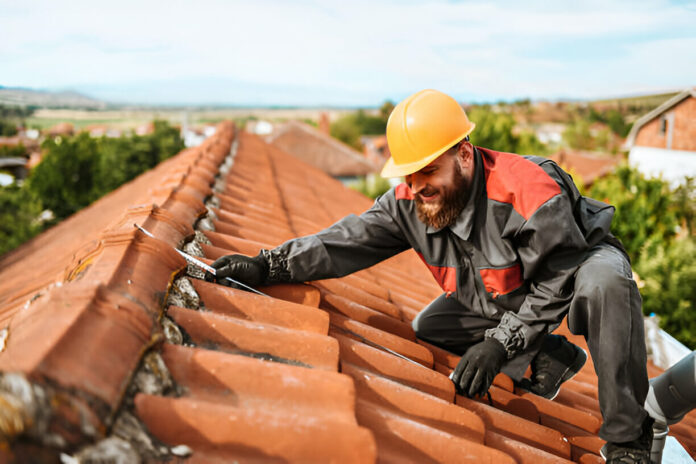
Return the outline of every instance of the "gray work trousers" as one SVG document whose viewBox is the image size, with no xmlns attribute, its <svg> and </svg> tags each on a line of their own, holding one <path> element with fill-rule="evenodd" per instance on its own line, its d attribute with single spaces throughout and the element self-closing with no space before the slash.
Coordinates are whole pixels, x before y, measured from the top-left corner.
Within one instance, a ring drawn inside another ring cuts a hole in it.
<svg viewBox="0 0 696 464">
<path fill-rule="evenodd" d="M 647 361 L 640 296 L 627 259 L 622 251 L 606 243 L 601 243 L 590 250 L 575 274 L 574 295 L 567 315 L 569 329 L 573 334 L 585 336 L 598 378 L 598 394 L 601 414 L 604 420 L 598 436 L 608 441 L 621 442 L 636 439 L 641 433 L 641 425 L 647 414 L 643 408 L 649 386 L 646 365 Z M 441 295 L 417 315 L 412 324 L 418 338 L 462 356 L 470 346 L 483 340 L 485 330 L 497 326 L 498 321 L 484 318 L 471 312 L 455 299 Z M 505 363 L 501 371 L 518 381 L 540 348 L 543 337 L 539 337 L 527 349 Z"/>
</svg>

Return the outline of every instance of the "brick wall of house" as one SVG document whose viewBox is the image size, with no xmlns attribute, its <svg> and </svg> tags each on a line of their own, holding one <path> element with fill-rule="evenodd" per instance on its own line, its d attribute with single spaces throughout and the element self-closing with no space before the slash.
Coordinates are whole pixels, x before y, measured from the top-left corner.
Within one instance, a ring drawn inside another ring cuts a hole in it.
<svg viewBox="0 0 696 464">
<path fill-rule="evenodd" d="M 641 128 L 636 137 L 634 146 L 640 146 L 660 148 L 667 148 L 667 140 L 669 132 L 669 126 L 662 132 L 663 117 L 673 114 L 673 119 L 674 123 L 671 149 L 679 150 L 696 151 L 696 98 L 690 97 L 681 102 L 677 105 L 666 112 L 650 121 Z M 672 122 L 668 120 L 667 126 Z"/>
<path fill-rule="evenodd" d="M 673 145 L 672 148 L 676 150 L 681 150 L 696 151 L 696 98 L 690 97 L 675 108 L 675 120 Z"/>
</svg>

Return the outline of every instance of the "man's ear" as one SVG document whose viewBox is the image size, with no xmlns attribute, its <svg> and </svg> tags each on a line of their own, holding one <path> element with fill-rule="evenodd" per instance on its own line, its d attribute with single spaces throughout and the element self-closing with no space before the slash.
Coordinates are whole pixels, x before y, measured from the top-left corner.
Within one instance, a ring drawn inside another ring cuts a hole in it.
<svg viewBox="0 0 696 464">
<path fill-rule="evenodd" d="M 467 169 L 473 167 L 473 145 L 468 142 L 463 142 L 459 144 L 457 152 L 457 158 L 460 165 L 463 169 Z"/>
</svg>

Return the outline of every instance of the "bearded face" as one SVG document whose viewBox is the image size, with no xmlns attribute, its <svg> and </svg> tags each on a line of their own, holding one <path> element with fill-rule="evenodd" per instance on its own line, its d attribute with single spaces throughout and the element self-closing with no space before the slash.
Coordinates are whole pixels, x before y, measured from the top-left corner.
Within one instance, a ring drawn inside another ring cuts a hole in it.
<svg viewBox="0 0 696 464">
<path fill-rule="evenodd" d="M 470 182 L 465 176 L 459 163 L 453 158 L 454 166 L 452 170 L 452 175 L 451 182 L 443 184 L 438 187 L 428 184 L 419 192 L 415 194 L 415 201 L 418 217 L 420 221 L 435 228 L 442 228 L 453 224 L 467 203 L 470 193 Z M 427 201 L 423 198 L 434 197 L 434 200 Z"/>
</svg>

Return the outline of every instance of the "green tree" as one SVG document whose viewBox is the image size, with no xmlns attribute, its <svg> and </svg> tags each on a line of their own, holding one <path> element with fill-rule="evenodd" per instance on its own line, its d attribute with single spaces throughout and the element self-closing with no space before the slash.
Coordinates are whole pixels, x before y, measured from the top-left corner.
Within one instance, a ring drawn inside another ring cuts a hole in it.
<svg viewBox="0 0 696 464">
<path fill-rule="evenodd" d="M 171 126 L 165 121 L 154 121 L 154 129 L 152 133 L 143 136 L 133 135 L 124 135 L 118 138 L 112 138 L 102 137 L 99 141 L 99 154 L 96 166 L 96 175 L 94 195 L 95 199 L 107 193 L 126 182 L 130 181 L 142 173 L 182 150 L 184 145 L 177 129 Z"/>
<path fill-rule="evenodd" d="M 644 247 L 653 248 L 661 244 L 669 244 L 676 232 L 678 224 L 678 218 L 674 205 L 672 193 L 668 183 L 658 178 L 646 178 L 635 169 L 624 165 L 618 168 L 613 175 L 604 177 L 595 182 L 588 192 L 588 196 L 608 202 L 617 208 L 612 226 L 612 232 L 621 239 L 635 265 L 639 261 Z"/>
<path fill-rule="evenodd" d="M 631 128 L 632 124 L 625 121 L 624 117 L 621 112 L 615 109 L 607 111 L 606 122 L 615 134 L 621 137 L 626 137 Z"/>
<path fill-rule="evenodd" d="M 99 152 L 94 164 L 94 174 L 95 180 L 93 184 L 92 198 L 96 199 L 138 176 L 138 175 L 154 166 L 158 163 L 159 154 L 155 149 L 152 139 L 148 136 L 123 136 L 115 139 L 103 138 L 99 139 Z"/>
<path fill-rule="evenodd" d="M 391 187 L 388 180 L 376 174 L 371 174 L 367 176 L 363 176 L 357 181 L 348 186 L 364 195 L 374 199 L 388 191 Z"/>
<path fill-rule="evenodd" d="M 32 106 L 28 107 L 11 106 L 1 105 L 0 103 L 0 136 L 13 136 L 18 133 L 17 126 L 20 126 L 24 125 L 24 119 L 32 114 L 36 108 Z"/>
<path fill-rule="evenodd" d="M 572 123 L 567 126 L 563 133 L 563 138 L 570 148 L 581 150 L 592 150 L 595 146 L 594 141 L 589 129 L 589 123 L 587 120 L 578 118 Z"/>
<path fill-rule="evenodd" d="M 533 132 L 524 131 L 517 136 L 517 146 L 513 152 L 523 155 L 531 155 L 544 156 L 548 155 L 549 151 L 548 147 L 539 141 L 539 140 Z"/>
<path fill-rule="evenodd" d="M 479 106 L 471 109 L 468 114 L 469 119 L 476 124 L 476 128 L 472 133 L 470 137 L 473 144 L 498 151 L 509 152 L 515 152 L 518 147 L 518 138 L 514 135 L 513 130 L 515 123 L 513 117 L 507 113 L 498 113 L 494 112 L 487 106 Z"/>
<path fill-rule="evenodd" d="M 395 107 L 394 103 L 388 100 L 384 102 L 380 108 L 380 114 L 381 118 L 385 121 L 387 121 L 392 112 Z"/>
<path fill-rule="evenodd" d="M 0 136 L 13 136 L 17 134 L 17 130 L 16 123 L 11 120 L 4 120 L 0 119 Z"/>
<path fill-rule="evenodd" d="M 650 250 L 646 249 L 635 269 L 641 280 L 641 294 L 643 298 L 643 310 L 645 314 L 653 313 L 658 314 L 661 327 L 691 349 L 696 349 L 696 238 L 689 236 L 675 241 L 669 245 L 662 243 Z"/>
<path fill-rule="evenodd" d="M 331 135 L 358 150 L 362 150 L 362 145 L 359 138 L 363 135 L 373 135 L 384 134 L 386 129 L 386 120 L 382 117 L 367 115 L 364 110 L 358 110 L 357 112 L 344 115 L 331 124 L 330 131 Z"/>
<path fill-rule="evenodd" d="M 330 131 L 331 135 L 357 150 L 362 151 L 362 145 L 359 138 L 364 135 L 380 135 L 385 133 L 387 121 L 389 116 L 393 110 L 394 106 L 390 101 L 386 101 L 380 108 L 378 116 L 371 116 L 361 109 L 353 113 L 346 114 L 335 121 L 331 124 Z"/>
<path fill-rule="evenodd" d="M 6 187 L 0 187 L 0 255 L 13 249 L 40 232 L 42 227 L 38 220 L 42 208 L 40 200 L 26 188 L 13 185 Z"/>
<path fill-rule="evenodd" d="M 644 314 L 655 313 L 660 316 L 660 325 L 676 338 L 692 348 L 696 347 L 696 239 L 693 234 L 695 185 L 693 179 L 689 179 L 677 189 L 671 189 L 668 183 L 658 178 L 647 179 L 634 169 L 622 165 L 614 174 L 598 180 L 591 188 L 587 195 L 613 204 L 617 209 L 612 225 L 612 232 L 622 240 L 631 258 L 633 267 L 640 279 Z"/>
<path fill-rule="evenodd" d="M 156 162 L 147 167 L 151 168 L 160 162 L 178 153 L 185 148 L 183 140 L 180 135 L 179 129 L 170 125 L 167 121 L 161 120 L 154 120 L 154 129 L 153 133 L 147 136 L 150 140 L 154 150 Z"/>
<path fill-rule="evenodd" d="M 64 218 L 90 204 L 93 199 L 95 167 L 97 163 L 99 154 L 99 145 L 98 140 L 92 138 L 86 133 L 81 133 L 73 137 L 48 139 L 43 143 L 42 147 L 45 152 L 42 161 L 34 169 L 29 178 L 29 186 L 32 192 L 42 199 L 45 207 L 51 210 L 58 220 Z"/>
<path fill-rule="evenodd" d="M 546 148 L 532 132 L 523 132 L 516 136 L 514 129 L 516 124 L 513 116 L 509 113 L 493 111 L 488 105 L 473 107 L 468 113 L 469 119 L 477 125 L 470 137 L 473 144 L 498 151 L 518 153 L 528 155 L 544 155 L 548 152 Z"/>
<path fill-rule="evenodd" d="M 27 155 L 27 151 L 24 145 L 20 144 L 16 146 L 0 146 L 0 158 L 24 157 L 28 156 Z"/>
<path fill-rule="evenodd" d="M 683 183 L 678 186 L 674 192 L 673 202 L 677 213 L 680 226 L 684 228 L 684 233 L 692 236 L 696 234 L 696 177 L 686 177 Z"/>
</svg>

